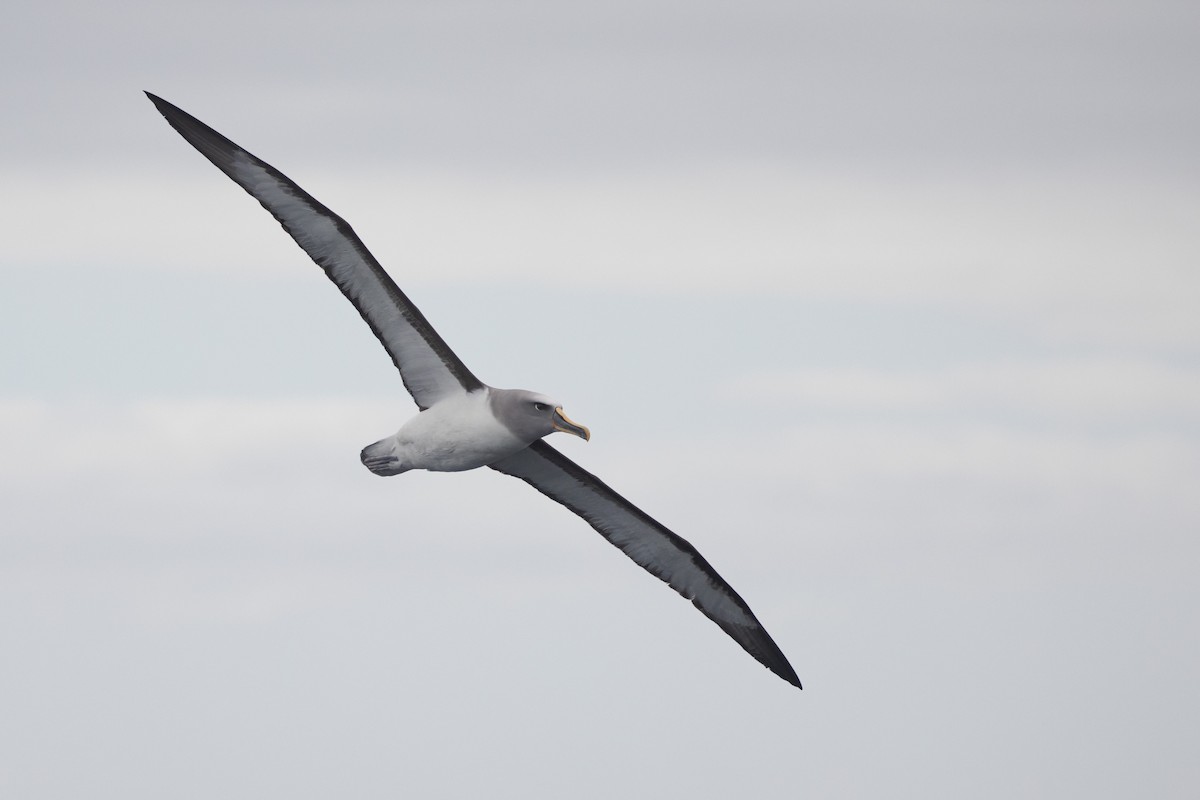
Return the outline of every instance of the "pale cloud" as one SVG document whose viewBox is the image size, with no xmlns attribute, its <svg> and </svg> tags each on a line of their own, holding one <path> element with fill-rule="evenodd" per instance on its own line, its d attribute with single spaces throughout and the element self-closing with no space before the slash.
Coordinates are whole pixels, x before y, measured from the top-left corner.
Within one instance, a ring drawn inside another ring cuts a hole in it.
<svg viewBox="0 0 1200 800">
<path fill-rule="evenodd" d="M 107 482 L 140 481 L 157 474 L 212 473 L 246 462 L 291 474 L 300 452 L 316 449 L 324 453 L 340 444 L 355 457 L 359 446 L 369 443 L 365 429 L 384 431 L 397 426 L 396 405 L 377 400 L 192 398 L 138 399 L 133 401 L 6 399 L 0 402 L 0 436 L 7 444 L 9 457 L 0 461 L 0 475 L 10 481 L 43 480 L 57 475 L 65 481 L 86 476 Z"/>
<path fill-rule="evenodd" d="M 1194 475 L 1200 473 L 1200 453 L 1191 435 L 1171 432 L 1179 417 L 1155 416 L 1168 430 L 1140 429 L 1149 415 L 1162 415 L 1158 394 L 1137 395 L 1096 412 L 1113 433 L 1101 436 L 1062 423 L 1073 421 L 1077 410 L 1051 389 L 1045 396 L 1015 392 L 985 398 L 993 388 L 1013 388 L 1012 373 L 967 373 L 927 381 L 882 379 L 861 373 L 790 377 L 802 391 L 789 395 L 785 389 L 755 412 L 770 429 L 746 432 L 709 425 L 704 436 L 661 437 L 651 430 L 612 432 L 600 446 L 566 448 L 583 464 L 627 490 L 673 498 L 686 507 L 688 497 L 720 495 L 734 480 L 750 485 L 834 492 L 850 504 L 866 485 L 876 492 L 906 492 L 950 484 L 986 494 L 1017 486 L 1057 493 L 1127 493 L 1129 498 L 1188 503 Z M 344 496 L 362 497 L 384 483 L 404 496 L 406 518 L 432 519 L 440 502 L 452 502 L 457 489 L 473 481 L 471 490 L 494 502 L 506 490 L 478 475 L 411 477 L 381 483 L 361 473 L 356 451 L 395 425 L 395 406 L 377 401 L 278 399 L 191 399 L 107 404 L 7 402 L 0 406 L 0 432 L 10 448 L 2 476 L 13 486 L 50 480 L 133 490 L 150 482 L 161 490 L 198 485 L 237 494 L 233 486 L 283 496 L 336 480 Z M 1028 427 L 1023 420 L 1038 415 L 1056 425 Z M 945 413 L 973 405 L 976 413 L 957 417 Z M 847 406 L 861 417 L 848 421 L 842 414 Z M 91 423 L 63 436 L 81 418 Z M 1172 408 L 1182 408 L 1187 399 L 1171 398 Z"/>
<path fill-rule="evenodd" d="M 729 400 L 750 396 L 770 407 L 865 414 L 894 412 L 942 415 L 950 413 L 975 419 L 999 417 L 1046 421 L 1071 425 L 1101 425 L 1180 428 L 1200 423 L 1200 372 L 1188 366 L 1116 357 L 1097 357 L 1062 360 L 1024 361 L 1007 360 L 994 363 L 973 363 L 935 370 L 916 370 L 845 368 L 798 368 L 743 376 L 722 391 Z"/>
<path fill-rule="evenodd" d="M 375 175 L 284 168 L 346 218 L 404 284 L 497 282 L 539 284 L 552 275 L 555 288 L 731 295 L 788 294 L 805 299 L 927 306 L 989 317 L 1053 340 L 1193 347 L 1200 339 L 1200 273 L 1193 268 L 1200 246 L 1193 220 L 1200 209 L 1200 195 L 1180 185 L 1149 185 L 1118 178 L 1077 180 L 1069 176 L 953 182 L 768 170 L 751 164 L 703 170 L 574 176 L 569 180 L 521 175 L 410 172 L 394 165 Z M 12 260 L 42 270 L 83 263 L 103 264 L 105 269 L 188 270 L 226 280 L 246 271 L 298 275 L 305 259 L 263 211 L 178 145 L 177 179 L 159 180 L 144 173 L 73 175 L 48 184 L 44 175 L 14 173 L 0 192 L 6 218 L 27 234 L 12 244 Z M 89 209 L 66 239 L 56 235 L 62 205 Z M 132 218 L 139 219 L 137 237 L 129 236 Z"/>
<path fill-rule="evenodd" d="M 967 499 L 999 523 L 1022 515 L 1019 509 L 1006 507 L 1008 496 L 1026 496 L 1070 508 L 1089 495 L 1103 502 L 1118 501 L 1131 509 L 1148 502 L 1174 509 L 1185 518 L 1200 518 L 1200 505 L 1193 497 L 1194 476 L 1200 473 L 1200 451 L 1193 440 L 1165 433 L 1145 432 L 1100 437 L 1069 430 L 1031 431 L 987 421 L 924 424 L 917 422 L 850 422 L 825 419 L 805 420 L 801 416 L 778 419 L 778 428 L 770 433 L 710 436 L 703 440 L 650 438 L 645 442 L 622 442 L 623 455 L 613 470 L 633 487 L 653 486 L 657 496 L 670 498 L 685 508 L 688 499 L 748 492 L 755 498 L 741 503 L 721 503 L 722 510 L 701 508 L 694 512 L 697 521 L 719 513 L 736 520 L 746 507 L 756 508 L 756 519 L 764 519 L 762 503 L 779 503 L 771 522 L 785 525 L 787 498 L 821 496 L 823 503 L 850 517 L 861 514 L 863 504 L 959 505 Z M 921 537 L 910 519 L 897 518 L 886 526 L 892 535 Z"/>
</svg>

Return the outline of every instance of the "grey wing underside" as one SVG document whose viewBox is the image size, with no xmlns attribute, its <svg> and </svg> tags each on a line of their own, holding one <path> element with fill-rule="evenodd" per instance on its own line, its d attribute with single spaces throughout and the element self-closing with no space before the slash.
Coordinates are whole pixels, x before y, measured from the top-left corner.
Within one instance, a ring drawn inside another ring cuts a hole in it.
<svg viewBox="0 0 1200 800">
<path fill-rule="evenodd" d="M 743 600 L 690 543 L 664 527 L 544 441 L 538 441 L 526 449 L 490 465 L 494 470 L 522 479 L 542 493 L 576 513 L 635 562 L 668 584 L 714 622 L 763 665 L 791 684 L 802 688 L 798 677 L 786 658 Z"/>
<path fill-rule="evenodd" d="M 472 374 L 384 270 L 347 223 L 273 167 L 249 153 L 224 136 L 172 104 L 147 92 L 149 98 L 177 132 L 268 210 L 298 244 L 319 265 L 356 308 L 392 358 L 408 391 L 422 410 L 445 397 L 482 388 L 483 384 Z"/>
</svg>

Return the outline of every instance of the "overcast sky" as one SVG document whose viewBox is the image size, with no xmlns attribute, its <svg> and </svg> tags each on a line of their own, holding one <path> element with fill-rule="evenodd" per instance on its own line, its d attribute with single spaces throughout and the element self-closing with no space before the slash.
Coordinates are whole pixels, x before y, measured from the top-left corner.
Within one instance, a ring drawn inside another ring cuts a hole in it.
<svg viewBox="0 0 1200 800">
<path fill-rule="evenodd" d="M 1200 491 L 1200 13 L 1194 3 L 374 2 L 39 4 L 18 1 L 0 30 L 0 210 L 7 233 L 0 263 L 0 795 L 27 798 L 390 797 L 1194 797 L 1200 789 Z M 799 693 L 759 666 L 702 616 L 560 507 L 495 472 L 375 478 L 357 462 L 359 448 L 392 432 L 415 410 L 382 349 L 349 305 L 267 215 L 168 128 L 141 92 L 159 93 L 273 164 L 347 219 L 476 375 L 492 384 L 556 395 L 594 437 L 553 443 L 695 545 L 750 603 L 805 682 Z"/>
</svg>

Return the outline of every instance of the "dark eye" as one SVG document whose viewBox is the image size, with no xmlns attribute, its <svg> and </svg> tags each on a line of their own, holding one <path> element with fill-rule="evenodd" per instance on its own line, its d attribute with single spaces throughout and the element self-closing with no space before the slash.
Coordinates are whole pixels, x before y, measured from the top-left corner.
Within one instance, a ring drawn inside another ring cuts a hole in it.
<svg viewBox="0 0 1200 800">
<path fill-rule="evenodd" d="M 534 404 L 536 410 L 540 412 L 545 412 L 550 407 L 545 404 L 539 402 Z"/>
</svg>

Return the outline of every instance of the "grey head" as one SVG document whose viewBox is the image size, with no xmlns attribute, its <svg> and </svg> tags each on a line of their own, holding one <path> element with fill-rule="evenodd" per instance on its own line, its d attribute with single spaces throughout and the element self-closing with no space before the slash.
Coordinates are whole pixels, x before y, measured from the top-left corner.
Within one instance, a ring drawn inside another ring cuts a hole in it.
<svg viewBox="0 0 1200 800">
<path fill-rule="evenodd" d="M 569 433 L 590 441 L 590 432 L 587 428 L 572 421 L 563 412 L 561 404 L 545 395 L 525 390 L 513 390 L 490 388 L 488 402 L 494 416 L 517 437 L 526 442 L 531 443 L 556 431 Z"/>
</svg>

